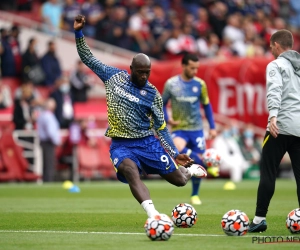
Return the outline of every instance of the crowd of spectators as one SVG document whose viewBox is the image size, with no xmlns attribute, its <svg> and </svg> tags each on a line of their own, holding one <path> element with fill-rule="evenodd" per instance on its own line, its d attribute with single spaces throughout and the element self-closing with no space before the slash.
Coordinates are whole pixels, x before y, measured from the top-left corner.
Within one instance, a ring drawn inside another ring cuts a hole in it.
<svg viewBox="0 0 300 250">
<path fill-rule="evenodd" d="M 41 16 L 42 30 L 55 36 L 59 35 L 62 30 L 73 31 L 74 17 L 80 13 L 86 16 L 86 23 L 84 31 L 85 36 L 136 52 L 142 52 L 158 59 L 170 59 L 178 57 L 187 52 L 193 52 L 204 58 L 220 58 L 270 56 L 269 49 L 269 38 L 277 30 L 286 28 L 291 30 L 294 34 L 295 41 L 294 50 L 300 50 L 300 35 L 299 31 L 300 25 L 300 2 L 296 0 L 179 0 L 45 0 L 15 0 L 9 1 L 3 0 L 0 5 L 0 9 L 5 7 L 5 2 L 16 2 L 15 9 L 30 11 L 30 6 L 34 3 L 39 3 L 39 12 Z M 21 54 L 18 38 L 19 28 L 15 26 L 9 31 L 1 28 L 1 44 L 0 48 L 2 76 L 21 76 L 35 75 L 34 83 L 44 85 L 53 85 L 55 81 L 61 74 L 61 69 L 55 53 L 55 43 L 50 41 L 48 53 L 42 58 L 37 58 L 35 51 L 36 43 L 35 39 L 29 41 L 28 48 L 25 54 Z M 53 67 L 47 67 L 50 62 Z"/>
<path fill-rule="evenodd" d="M 295 50 L 299 49 L 300 5 L 299 0 L 163 0 L 45 0 L 41 2 L 41 19 L 44 25 L 42 30 L 54 35 L 59 35 L 60 30 L 73 31 L 73 21 L 75 16 L 80 13 L 86 16 L 86 26 L 84 32 L 86 36 L 120 47 L 137 52 L 142 52 L 159 59 L 173 58 L 187 51 L 197 53 L 202 57 L 216 57 L 229 58 L 235 56 L 244 57 L 263 56 L 268 53 L 270 35 L 278 29 L 288 28 L 293 32 L 296 39 Z M 16 8 L 24 9 L 25 3 L 29 4 L 33 1 L 22 0 Z"/>
</svg>

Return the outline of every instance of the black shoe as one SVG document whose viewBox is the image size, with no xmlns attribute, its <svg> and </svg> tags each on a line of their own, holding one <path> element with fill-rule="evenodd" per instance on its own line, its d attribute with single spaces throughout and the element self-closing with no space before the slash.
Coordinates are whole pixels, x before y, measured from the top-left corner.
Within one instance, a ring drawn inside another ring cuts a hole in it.
<svg viewBox="0 0 300 250">
<path fill-rule="evenodd" d="M 259 224 L 255 224 L 252 220 L 252 223 L 250 224 L 248 232 L 262 232 L 266 231 L 267 227 L 267 225 L 266 220 L 262 220 Z"/>
</svg>

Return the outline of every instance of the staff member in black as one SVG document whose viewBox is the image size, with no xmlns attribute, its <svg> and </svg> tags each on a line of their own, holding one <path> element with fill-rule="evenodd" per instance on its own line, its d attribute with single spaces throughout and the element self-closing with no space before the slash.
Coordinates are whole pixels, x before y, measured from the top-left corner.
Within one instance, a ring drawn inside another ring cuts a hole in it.
<svg viewBox="0 0 300 250">
<path fill-rule="evenodd" d="M 258 188 L 256 210 L 254 219 L 250 225 L 249 232 L 261 232 L 267 229 L 266 217 L 268 210 L 269 204 L 274 193 L 276 177 L 280 162 L 287 151 L 291 159 L 292 165 L 297 186 L 297 192 L 299 207 L 300 205 L 300 125 L 299 121 L 300 115 L 300 54 L 292 49 L 293 45 L 293 37 L 291 32 L 287 30 L 279 30 L 271 36 L 270 44 L 271 52 L 276 59 L 269 63 L 266 70 L 267 90 L 267 103 L 269 114 L 267 130 L 263 142 L 262 157 L 260 167 L 260 180 Z"/>
</svg>

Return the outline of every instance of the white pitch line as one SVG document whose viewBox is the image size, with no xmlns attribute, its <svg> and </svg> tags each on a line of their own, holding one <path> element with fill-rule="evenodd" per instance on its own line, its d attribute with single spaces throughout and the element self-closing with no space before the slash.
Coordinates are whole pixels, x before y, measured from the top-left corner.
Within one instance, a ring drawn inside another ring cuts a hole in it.
<svg viewBox="0 0 300 250">
<path fill-rule="evenodd" d="M 97 232 L 77 231 L 60 231 L 32 230 L 0 230 L 0 233 L 48 233 L 67 234 L 91 234 L 110 235 L 146 235 L 143 233 L 139 233 L 119 232 Z M 231 237 L 226 235 L 204 234 L 182 234 L 174 233 L 173 235 L 177 236 L 194 237 Z M 276 236 L 258 235 L 254 235 L 250 234 L 252 235 L 245 235 L 241 237 L 237 237 L 239 238 L 254 237 L 278 237 Z"/>
<path fill-rule="evenodd" d="M 136 233 L 118 232 L 94 232 L 74 231 L 50 231 L 40 230 L 42 231 L 34 230 L 0 230 L 0 233 L 48 233 L 67 234 L 92 234 L 111 235 L 144 235 L 144 233 Z M 225 235 L 204 234 L 175 234 L 175 233 L 172 235 L 178 236 L 197 237 L 218 237 L 227 236 Z"/>
</svg>

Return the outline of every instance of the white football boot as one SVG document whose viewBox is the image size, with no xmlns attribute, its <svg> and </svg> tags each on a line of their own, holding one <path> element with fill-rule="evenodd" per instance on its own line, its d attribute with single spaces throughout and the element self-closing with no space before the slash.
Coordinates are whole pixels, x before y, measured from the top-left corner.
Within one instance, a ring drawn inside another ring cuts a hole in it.
<svg viewBox="0 0 300 250">
<path fill-rule="evenodd" d="M 199 178 L 203 178 L 207 176 L 207 172 L 205 168 L 200 165 L 196 164 L 194 164 L 187 168 L 187 169 L 191 174 L 193 176 Z"/>
</svg>

